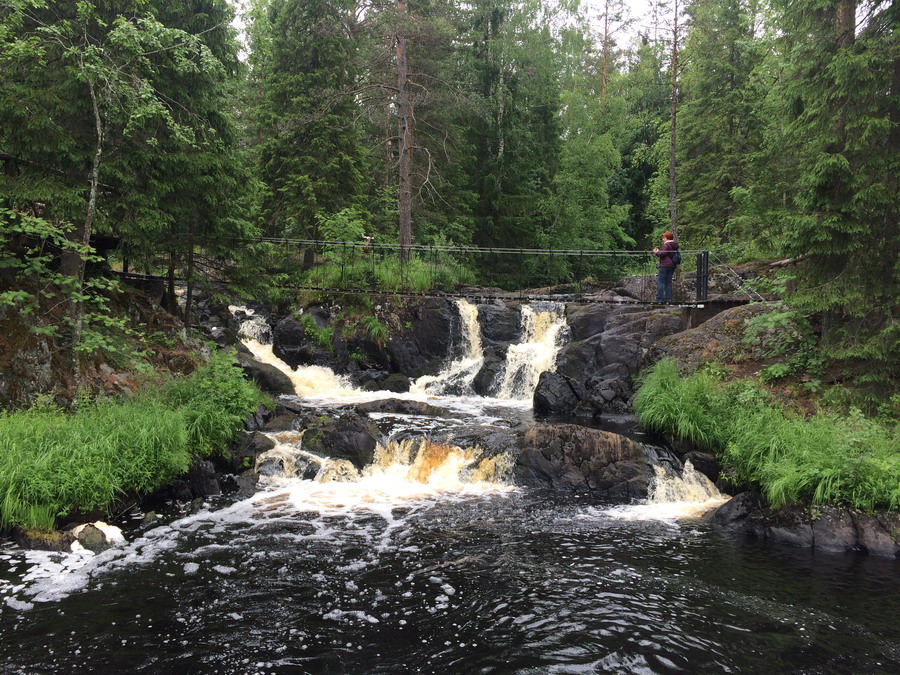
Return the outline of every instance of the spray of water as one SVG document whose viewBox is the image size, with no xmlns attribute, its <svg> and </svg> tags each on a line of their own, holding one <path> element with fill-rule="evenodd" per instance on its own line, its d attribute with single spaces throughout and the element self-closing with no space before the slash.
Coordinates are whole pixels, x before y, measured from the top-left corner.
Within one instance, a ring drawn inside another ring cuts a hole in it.
<svg viewBox="0 0 900 675">
<path fill-rule="evenodd" d="M 446 370 L 435 376 L 423 376 L 417 379 L 410 388 L 412 394 L 443 394 L 448 392 L 468 394 L 472 394 L 471 384 L 484 363 L 484 355 L 477 306 L 461 299 L 456 302 L 461 318 L 462 338 L 462 355 L 450 363 Z"/>
<path fill-rule="evenodd" d="M 507 352 L 506 365 L 498 392 L 498 399 L 529 399 L 532 395 L 542 372 L 555 369 L 556 356 L 564 339 L 566 324 L 564 315 L 558 306 L 544 311 L 535 311 L 530 305 L 522 305 L 521 310 L 521 319 L 523 326 L 523 339 L 519 344 L 511 345 Z"/>
</svg>

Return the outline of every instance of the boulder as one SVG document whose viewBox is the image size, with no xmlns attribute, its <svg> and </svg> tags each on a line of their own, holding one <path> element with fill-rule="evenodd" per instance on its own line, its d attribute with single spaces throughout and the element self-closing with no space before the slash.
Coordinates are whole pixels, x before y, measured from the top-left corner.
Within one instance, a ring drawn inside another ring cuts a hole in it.
<svg viewBox="0 0 900 675">
<path fill-rule="evenodd" d="M 272 411 L 268 410 L 264 405 L 259 405 L 256 411 L 248 418 L 244 422 L 244 427 L 246 431 L 256 431 L 262 429 L 275 415 Z"/>
<path fill-rule="evenodd" d="M 333 356 L 331 352 L 317 344 L 307 335 L 305 326 L 292 316 L 288 316 L 277 323 L 273 332 L 273 354 L 293 368 L 303 365 L 316 365 L 329 366 L 333 365 Z M 306 313 L 315 318 L 317 325 L 321 328 L 326 325 L 324 315 L 310 310 Z"/>
<path fill-rule="evenodd" d="M 646 456 L 641 446 L 624 436 L 606 431 L 568 424 L 538 424 L 528 430 L 521 441 L 522 450 L 516 461 L 514 472 L 517 482 L 526 486 L 546 488 L 566 492 L 585 492 L 621 501 L 646 497 L 650 473 Z"/>
<path fill-rule="evenodd" d="M 378 385 L 380 390 L 388 391 L 396 393 L 404 393 L 409 391 L 411 384 L 409 378 L 405 375 L 401 373 L 394 373 L 383 379 Z"/>
<path fill-rule="evenodd" d="M 253 468 L 259 455 L 275 447 L 276 443 L 273 439 L 258 431 L 254 431 L 246 434 L 237 447 L 232 453 L 232 470 L 237 471 L 251 469 Z"/>
<path fill-rule="evenodd" d="M 482 335 L 485 340 L 498 343 L 515 343 L 521 339 L 522 331 L 520 323 L 520 313 L 518 303 L 510 304 L 497 300 L 491 303 L 478 304 L 478 317 Z"/>
<path fill-rule="evenodd" d="M 471 383 L 472 389 L 475 393 L 481 396 L 492 396 L 496 394 L 502 381 L 502 377 L 505 371 L 505 350 L 501 352 L 495 349 L 486 349 L 483 364 L 481 368 Z"/>
<path fill-rule="evenodd" d="M 349 412 L 336 419 L 322 419 L 320 424 L 308 426 L 303 438 L 303 447 L 314 454 L 339 459 L 346 459 L 358 469 L 362 469 L 373 461 L 378 433 L 375 423 L 356 412 Z"/>
<path fill-rule="evenodd" d="M 869 554 L 887 557 L 897 557 L 900 552 L 900 514 L 894 513 L 888 513 L 877 515 L 868 514 L 854 510 L 851 513 L 855 523 L 859 546 L 865 549 Z"/>
<path fill-rule="evenodd" d="M 447 300 L 437 298 L 421 299 L 417 306 L 411 311 L 408 330 L 394 332 L 389 336 L 385 347 L 391 362 L 392 370 L 416 377 L 426 374 L 435 374 L 451 354 L 453 336 L 458 335 L 459 319 L 455 304 Z"/>
<path fill-rule="evenodd" d="M 433 416 L 439 417 L 447 414 L 444 409 L 428 404 L 424 402 L 400 399 L 384 399 L 380 400 L 368 402 L 360 404 L 356 406 L 356 411 L 361 414 L 376 413 L 386 413 L 416 415 Z"/>
<path fill-rule="evenodd" d="M 577 380 L 549 371 L 544 371 L 540 376 L 533 397 L 533 407 L 535 415 L 571 415 L 578 404 L 587 393 L 583 386 Z"/>
<path fill-rule="evenodd" d="M 764 507 L 763 501 L 759 494 L 752 492 L 741 492 L 714 511 L 712 522 L 718 526 L 730 529 L 740 529 L 750 515 Z"/>
<path fill-rule="evenodd" d="M 275 417 L 265 424 L 262 431 L 270 432 L 289 431 L 298 429 L 299 421 L 298 416 L 290 413 L 285 413 Z"/>
<path fill-rule="evenodd" d="M 275 366 L 258 361 L 247 348 L 240 344 L 237 348 L 237 359 L 243 369 L 245 376 L 257 383 L 261 390 L 274 396 L 297 394 L 290 378 Z"/>
</svg>

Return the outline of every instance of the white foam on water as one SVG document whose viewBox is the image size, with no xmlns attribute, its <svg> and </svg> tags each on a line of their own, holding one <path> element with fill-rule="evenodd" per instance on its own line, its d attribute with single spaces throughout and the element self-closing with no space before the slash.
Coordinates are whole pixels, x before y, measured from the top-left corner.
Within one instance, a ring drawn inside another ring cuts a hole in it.
<svg viewBox="0 0 900 675">
<path fill-rule="evenodd" d="M 521 316 L 523 336 L 521 343 L 508 346 L 505 368 L 497 396 L 501 399 L 510 399 L 525 400 L 530 403 L 541 373 L 555 370 L 556 356 L 565 339 L 567 323 L 561 306 L 536 312 L 530 305 L 521 305 Z"/>
<path fill-rule="evenodd" d="M 695 470 L 691 462 L 687 461 L 680 476 L 675 474 L 658 465 L 654 465 L 654 476 L 651 483 L 647 500 L 639 504 L 617 506 L 602 510 L 601 514 L 620 520 L 649 521 L 666 521 L 675 524 L 679 521 L 699 518 L 709 511 L 726 502 L 728 498 L 720 493 L 713 483 L 704 475 Z"/>
<path fill-rule="evenodd" d="M 378 448 L 375 462 L 354 482 L 284 479 L 270 483 L 253 496 L 216 511 L 202 511 L 156 527 L 121 546 L 95 554 L 85 550 L 64 553 L 40 551 L 5 551 L 5 556 L 24 561 L 27 570 L 19 583 L 0 586 L 4 606 L 25 612 L 36 603 L 54 602 L 81 591 L 105 575 L 117 570 L 151 564 L 161 556 L 177 550 L 185 576 L 197 574 L 206 555 L 230 551 L 238 538 L 260 526 L 280 519 L 294 525 L 299 513 L 312 527 L 310 532 L 284 536 L 309 542 L 333 542 L 345 535 L 348 523 L 353 522 L 354 535 L 366 538 L 372 558 L 358 562 L 361 567 L 372 565 L 379 552 L 395 546 L 391 535 L 422 511 L 449 500 L 462 500 L 474 497 L 501 495 L 514 491 L 514 487 L 486 479 L 493 471 L 493 460 L 479 460 L 474 450 L 427 444 L 421 448 L 414 447 L 419 441 L 411 440 Z M 200 545 L 191 550 L 179 550 L 187 536 L 229 536 L 229 543 Z M 239 571 L 234 565 L 216 564 L 209 568 L 219 575 L 232 575 Z M 473 477 L 468 481 L 460 475 L 464 469 Z M 378 515 L 376 522 L 366 516 Z"/>
</svg>

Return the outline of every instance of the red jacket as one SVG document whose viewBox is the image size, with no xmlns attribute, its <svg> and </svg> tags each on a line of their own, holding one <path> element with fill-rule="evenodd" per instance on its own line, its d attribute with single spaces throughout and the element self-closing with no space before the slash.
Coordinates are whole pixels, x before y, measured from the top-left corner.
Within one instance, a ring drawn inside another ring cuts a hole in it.
<svg viewBox="0 0 900 675">
<path fill-rule="evenodd" d="M 679 248 L 679 244 L 673 239 L 665 242 L 662 247 L 656 254 L 660 259 L 658 266 L 660 268 L 675 268 L 676 266 L 672 259 L 673 252 Z"/>
</svg>

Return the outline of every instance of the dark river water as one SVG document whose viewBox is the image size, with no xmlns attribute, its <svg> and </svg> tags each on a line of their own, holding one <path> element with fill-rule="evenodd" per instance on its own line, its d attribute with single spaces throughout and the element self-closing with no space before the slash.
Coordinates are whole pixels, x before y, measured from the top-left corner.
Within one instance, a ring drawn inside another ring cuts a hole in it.
<svg viewBox="0 0 900 675">
<path fill-rule="evenodd" d="M 716 504 L 705 500 L 611 506 L 568 495 L 554 495 L 508 486 L 494 474 L 460 471 L 472 458 L 454 450 L 420 465 L 396 449 L 357 482 L 332 481 L 324 469 L 317 481 L 275 477 L 251 498 L 223 497 L 191 513 L 170 513 L 154 524 L 125 527 L 125 542 L 105 552 L 55 554 L 0 547 L 0 674 L 78 673 L 486 673 L 900 673 L 900 562 L 854 554 L 836 555 L 734 540 L 710 528 L 702 514 Z M 529 423 L 531 380 L 516 401 L 447 400 L 459 418 L 439 422 L 495 426 Z M 510 351 L 521 360 L 523 374 L 509 381 L 533 379 L 552 359 L 560 321 L 528 315 L 537 337 Z M 322 406 L 346 404 L 373 395 L 349 389 L 323 368 L 290 373 L 298 393 L 332 392 Z M 434 433 L 436 418 L 378 419 L 382 432 Z M 479 366 L 480 342 L 469 338 L 471 356 L 455 361 L 443 381 L 473 377 Z M 263 345 L 255 344 L 254 353 L 284 368 Z M 477 315 L 463 304 L 474 333 L 477 338 Z"/>
<path fill-rule="evenodd" d="M 389 498 L 286 483 L 253 499 L 229 504 L 223 500 L 209 510 L 127 535 L 126 546 L 54 567 L 52 554 L 28 554 L 7 548 L 0 557 L 7 599 L 0 615 L 0 670 L 4 673 L 667 673 L 700 672 L 804 673 L 900 673 L 900 569 L 895 561 L 760 545 L 727 539 L 698 519 L 656 520 L 636 508 L 607 506 L 524 491 L 479 490 Z"/>
</svg>

